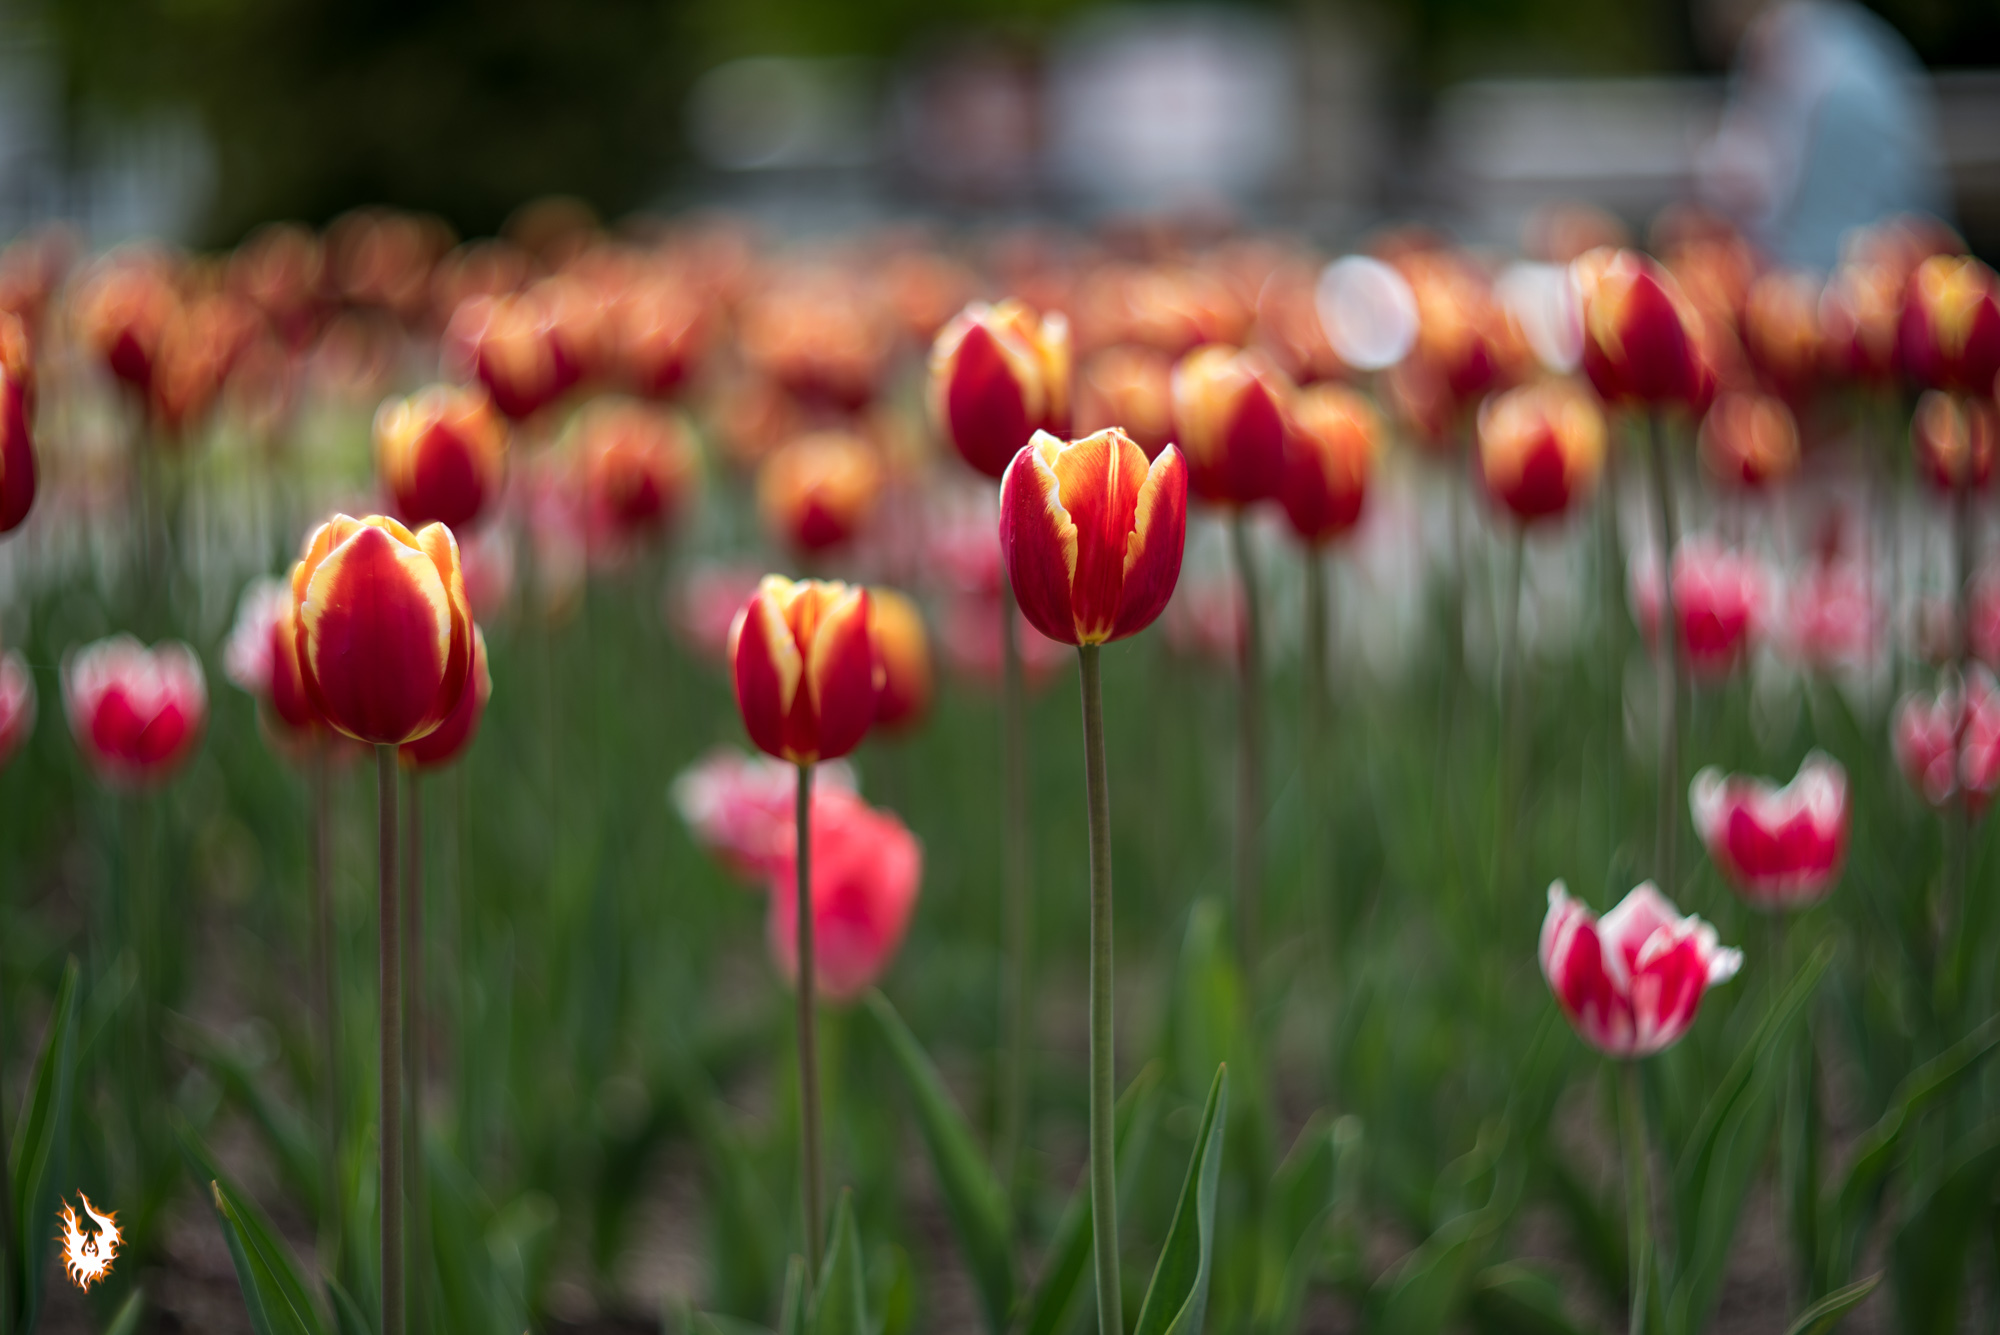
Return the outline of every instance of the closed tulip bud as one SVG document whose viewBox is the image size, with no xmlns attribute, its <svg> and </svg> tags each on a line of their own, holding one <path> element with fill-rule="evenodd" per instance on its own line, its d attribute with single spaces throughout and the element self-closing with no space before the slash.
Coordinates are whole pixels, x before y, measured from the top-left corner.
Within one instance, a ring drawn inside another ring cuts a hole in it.
<svg viewBox="0 0 2000 1335">
<path fill-rule="evenodd" d="M 1969 256 L 1933 255 L 1918 265 L 1909 280 L 1902 312 L 1900 347 L 1904 367 L 1917 381 L 1931 388 L 1983 395 L 1991 394 L 2000 365 L 2000 285 L 1990 267 Z"/>
<path fill-rule="evenodd" d="M 1086 435 L 1110 427 L 1122 428 L 1152 460 L 1171 442 L 1174 429 L 1172 395 L 1173 359 L 1157 350 L 1134 344 L 1117 344 L 1095 354 L 1084 364 L 1078 396 L 1077 429 Z"/>
<path fill-rule="evenodd" d="M 37 468 L 32 439 L 28 383 L 0 366 L 0 533 L 7 533 L 20 526 L 30 511 L 37 493 Z"/>
<path fill-rule="evenodd" d="M 942 328 L 932 345 L 929 362 L 930 407 L 934 424 L 973 468 L 991 477 L 999 478 L 1017 453 L 1039 429 L 1060 435 L 1069 430 L 1071 359 L 1068 319 L 1056 311 L 1037 317 L 1025 304 L 1011 299 L 994 306 L 974 301 Z"/>
<path fill-rule="evenodd" d="M 1547 380 L 1495 395 L 1482 406 L 1476 426 L 1480 466 L 1487 491 L 1525 524 L 1560 515 L 1593 491 L 1605 461 L 1606 433 L 1602 411 L 1587 393 L 1568 381 Z"/>
<path fill-rule="evenodd" d="M 1816 275 L 1774 270 L 1759 277 L 1749 288 L 1742 314 L 1743 343 L 1753 365 L 1781 392 L 1795 397 L 1809 390 L 1825 364 L 1820 309 L 1823 285 Z"/>
<path fill-rule="evenodd" d="M 90 766 L 101 780 L 116 787 L 143 787 L 165 781 L 190 756 L 201 739 L 207 716 L 207 695 L 201 665 L 193 650 L 181 641 L 164 642 L 149 649 L 129 635 L 117 635 L 66 654 L 62 669 L 63 697 L 72 733 Z"/>
<path fill-rule="evenodd" d="M 1549 887 L 1549 908 L 1540 934 L 1539 961 L 1558 1005 L 1579 1036 L 1608 1056 L 1627 1059 L 1651 1055 L 1675 1044 L 1691 1026 L 1705 991 L 1734 977 L 1743 963 L 1740 950 L 1720 947 L 1715 929 L 1696 915 L 1683 916 L 1650 882 L 1640 885 L 1602 919 L 1569 896 L 1559 880 Z"/>
<path fill-rule="evenodd" d="M 1496 307 L 1484 275 L 1465 258 L 1439 250 L 1405 256 L 1398 266 L 1410 284 L 1418 309 L 1417 338 L 1409 355 L 1437 377 L 1455 410 L 1477 399 L 1499 380 L 1508 363 L 1505 314 Z"/>
<path fill-rule="evenodd" d="M 1359 392 L 1335 384 L 1318 384 L 1301 391 L 1294 403 L 1286 439 L 1286 471 L 1279 497 L 1291 526 L 1303 541 L 1315 545 L 1331 541 L 1351 530 L 1359 520 L 1380 449 L 1383 425 L 1374 404 Z"/>
<path fill-rule="evenodd" d="M 629 541 L 649 539 L 660 534 L 675 517 L 696 479 L 700 457 L 686 422 L 672 411 L 626 399 L 599 399 L 584 409 L 573 426 L 579 447 L 589 524 L 593 537 Z"/>
<path fill-rule="evenodd" d="M 830 431 L 800 437 L 775 450 L 760 466 L 757 481 L 758 507 L 767 530 L 775 538 L 805 553 L 819 552 L 852 540 L 872 515 L 883 484 L 883 469 L 875 450 L 862 439 L 848 432 Z"/>
<path fill-rule="evenodd" d="M 1211 343 L 1187 353 L 1174 368 L 1171 385 L 1175 427 L 1181 449 L 1185 451 L 1189 483 L 1198 497 L 1221 504 L 1244 505 L 1278 495 L 1284 476 L 1285 403 L 1293 391 L 1266 355 Z"/>
<path fill-rule="evenodd" d="M 424 736 L 403 744 L 398 750 L 403 767 L 421 772 L 441 768 L 457 761 L 475 737 L 493 689 L 483 633 L 476 624 L 473 629 L 473 663 L 471 676 L 454 709 L 437 728 Z"/>
<path fill-rule="evenodd" d="M 487 388 L 500 411 L 516 421 L 527 418 L 562 395 L 577 380 L 577 368 L 568 360 L 558 342 L 552 316 L 545 301 L 531 293 L 499 296 L 475 296 L 459 304 L 445 332 L 448 363 L 468 370 Z"/>
<path fill-rule="evenodd" d="M 1977 666 L 1969 674 L 1965 693 L 1949 688 L 1932 698 L 1914 693 L 1904 696 L 1894 708 L 1891 743 L 1898 764 L 1912 788 L 1931 806 L 1942 809 L 1961 796 L 1972 813 L 1982 812 L 2000 785 L 2000 697 L 1991 674 Z"/>
<path fill-rule="evenodd" d="M 1798 425 L 1789 407 L 1777 397 L 1752 393 L 1727 392 L 1719 395 L 1701 423 L 1698 441 L 1699 456 L 1707 471 L 1720 482 L 1758 491 L 1791 475 L 1798 467 L 1800 452 Z"/>
<path fill-rule="evenodd" d="M 1100 644 L 1135 634 L 1157 618 L 1171 597 L 1179 575 L 1185 540 L 1188 470 L 1179 449 L 1171 446 L 1149 464 L 1140 448 L 1120 430 L 1112 428 L 1069 443 L 1041 433 L 1014 460 L 1002 481 L 1000 535 L 1007 572 L 1023 614 L 1043 636 L 1070 645 Z"/>
<path fill-rule="evenodd" d="M 893 730 L 915 727 L 928 714 L 933 694 L 933 668 L 926 623 L 915 601 L 892 589 L 878 588 L 870 590 L 870 628 L 879 670 L 876 724 Z"/>
<path fill-rule="evenodd" d="M 1609 402 L 1657 406 L 1674 403 L 1703 403 L 1712 390 L 1711 376 L 1699 345 L 1698 317 L 1670 274 L 1636 251 L 1622 250 L 1609 255 L 1594 251 L 1575 262 L 1584 298 L 1584 369 L 1601 396 Z"/>
<path fill-rule="evenodd" d="M 912 917 L 922 878 L 922 849 L 915 837 L 894 813 L 873 808 L 849 793 L 834 790 L 815 793 L 811 811 L 810 909 L 813 914 L 814 988 L 821 1001 L 849 1001 L 876 983 L 893 963 Z M 795 851 L 789 847 L 768 879 L 768 941 L 779 970 L 788 981 L 797 980 L 797 909 Z"/>
<path fill-rule="evenodd" d="M 1691 781 L 1690 802 L 1694 826 L 1713 861 L 1736 892 L 1753 907 L 1781 911 L 1809 906 L 1825 897 L 1838 877 L 1846 856 L 1849 822 L 1848 787 L 1843 767 L 1817 750 L 1806 758 L 1792 782 L 1781 788 L 1765 780 L 1705 768 Z"/>
<path fill-rule="evenodd" d="M 876 658 L 870 630 L 870 599 L 866 589 L 840 583 L 767 575 L 729 629 L 729 658 L 737 705 L 751 739 L 762 751 L 796 764 L 811 764 L 845 755 L 858 745 L 874 721 L 877 705 Z"/>
<path fill-rule="evenodd" d="M 508 429 L 484 388 L 436 384 L 408 397 L 384 401 L 373 420 L 378 472 L 400 518 L 408 524 L 442 523 L 455 530 L 471 527 L 498 499 L 505 479 Z"/>
<path fill-rule="evenodd" d="M 670 790 L 673 802 L 697 842 L 731 874 L 757 888 L 789 864 L 795 841 L 796 768 L 772 757 L 748 755 L 722 745 L 678 775 Z M 853 771 L 845 761 L 832 761 L 815 768 L 814 802 L 833 792 L 854 793 Z"/>
<path fill-rule="evenodd" d="M 240 600 L 237 618 L 224 647 L 224 671 L 229 680 L 258 699 L 266 718 L 283 740 L 294 742 L 310 741 L 325 729 L 324 720 L 306 692 L 298 661 L 295 607 L 288 581 L 267 578 L 250 584 Z"/>
<path fill-rule="evenodd" d="M 1911 440 L 1920 473 L 1939 491 L 1983 490 L 1993 478 L 1996 434 L 2000 434 L 2000 420 L 1991 401 L 1983 397 L 1965 397 L 1931 390 L 1920 398 L 1912 421 Z"/>
<path fill-rule="evenodd" d="M 180 301 L 163 260 L 155 256 L 134 254 L 109 258 L 85 280 L 77 295 L 75 317 L 82 341 L 117 379 L 143 392 L 150 387 L 160 340 Z"/>
<path fill-rule="evenodd" d="M 36 716 L 37 697 L 32 674 L 18 652 L 8 651 L 0 660 L 0 766 L 4 766 L 32 733 Z"/>
<path fill-rule="evenodd" d="M 614 325 L 618 346 L 618 359 L 627 382 L 636 393 L 656 397 L 670 396 L 690 378 L 709 341 L 711 323 L 708 305 L 690 286 L 662 279 L 647 283 L 624 296 L 615 306 Z"/>
<path fill-rule="evenodd" d="M 451 714 L 468 686 L 473 652 L 473 627 L 455 539 L 448 527 L 433 522 L 414 534 L 396 520 L 380 515 L 357 519 L 339 513 L 312 534 L 292 575 L 298 661 L 307 694 L 329 725 L 355 740 L 374 745 L 400 745 L 429 734 Z"/>
<path fill-rule="evenodd" d="M 1838 270 L 1822 292 L 1819 311 L 1823 351 L 1831 370 L 1864 381 L 1883 382 L 1893 377 L 1899 366 L 1899 330 L 1905 286 L 1898 270 L 1883 264 L 1849 264 Z"/>
</svg>

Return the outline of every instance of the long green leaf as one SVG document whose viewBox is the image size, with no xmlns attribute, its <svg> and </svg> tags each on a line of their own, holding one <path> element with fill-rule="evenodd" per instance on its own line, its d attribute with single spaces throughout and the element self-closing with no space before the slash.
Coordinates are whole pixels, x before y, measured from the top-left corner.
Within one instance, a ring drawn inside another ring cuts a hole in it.
<svg viewBox="0 0 2000 1335">
<path fill-rule="evenodd" d="M 1881 1283 L 1884 1274 L 1879 1272 L 1825 1296 L 1802 1312 L 1789 1328 L 1785 1335 L 1828 1335 L 1850 1311 L 1868 1297 Z"/>
<path fill-rule="evenodd" d="M 1496 1130 L 1489 1153 L 1494 1167 L 1494 1185 L 1485 1205 L 1447 1219 L 1400 1265 L 1379 1280 L 1372 1296 L 1376 1307 L 1375 1330 L 1385 1335 L 1434 1335 L 1446 1329 L 1458 1313 L 1470 1281 L 1494 1239 L 1519 1202 L 1526 1174 L 1520 1156 L 1506 1154 L 1507 1130 L 1504 1123 Z"/>
<path fill-rule="evenodd" d="M 1297 1326 L 1307 1283 L 1334 1208 L 1336 1154 L 1330 1114 L 1322 1112 L 1310 1119 L 1275 1176 L 1266 1203 L 1253 1327 L 1267 1335 L 1285 1335 Z"/>
<path fill-rule="evenodd" d="M 17 1123 L 12 1146 L 14 1209 L 20 1232 L 12 1291 L 19 1295 L 19 1330 L 32 1331 L 38 1321 L 49 1249 L 54 1237 L 57 1202 L 67 1167 L 71 1133 L 76 1048 L 79 965 L 73 956 L 67 961 L 55 997 L 50 1023 L 30 1080 L 22 1116 Z"/>
<path fill-rule="evenodd" d="M 806 1300 L 805 1296 L 807 1267 L 803 1257 L 794 1254 L 788 1259 L 780 1305 L 779 1335 L 804 1335 L 806 1327 Z"/>
<path fill-rule="evenodd" d="M 1469 1313 L 1475 1328 L 1490 1335 L 1589 1335 L 1590 1329 L 1570 1315 L 1564 1304 L 1564 1288 L 1547 1275 L 1514 1261 L 1487 1267 L 1472 1278 L 1469 1285 Z"/>
<path fill-rule="evenodd" d="M 1174 1217 L 1139 1314 L 1133 1335 L 1199 1335 L 1205 1316 L 1214 1246 L 1214 1215 L 1224 1148 L 1229 1082 L 1227 1065 L 1218 1066 L 1208 1097 Z"/>
<path fill-rule="evenodd" d="M 258 1335 L 329 1335 L 327 1325 L 312 1298 L 298 1266 L 261 1210 L 231 1184 L 189 1126 L 175 1119 L 182 1150 L 192 1175 L 205 1186 L 232 1258 L 250 1317 Z"/>
<path fill-rule="evenodd" d="M 867 1009 L 878 1025 L 912 1098 L 919 1128 L 961 1250 L 982 1298 L 989 1330 L 997 1335 L 1004 1331 L 1014 1306 L 1016 1289 L 1006 1196 L 977 1148 L 964 1117 L 928 1056 L 882 992 L 873 989 L 866 998 Z"/>
<path fill-rule="evenodd" d="M 119 1309 L 105 1329 L 104 1335 L 136 1335 L 145 1310 L 144 1290 L 135 1288 Z"/>
<path fill-rule="evenodd" d="M 206 1068 L 224 1092 L 258 1127 L 281 1169 L 287 1186 L 301 1197 L 314 1218 L 323 1215 L 326 1180 L 318 1165 L 318 1151 L 304 1118 L 263 1086 L 252 1066 L 235 1048 L 186 1021 L 173 1026 L 173 1039 Z"/>
<path fill-rule="evenodd" d="M 806 1335 L 872 1335 L 866 1304 L 866 1286 L 861 1247 L 854 1216 L 851 1190 L 843 1189 L 836 1211 L 834 1226 L 805 1324 Z"/>
<path fill-rule="evenodd" d="M 1993 1186 L 2000 1177 L 2000 1119 L 1993 1119 L 1969 1135 L 1955 1148 L 1948 1162 L 1928 1181 L 1912 1189 L 1891 1248 L 1900 1330 L 1911 1335 L 1948 1335 L 1958 1329 L 1963 1296 L 1966 1251 L 1990 1209 Z"/>
</svg>

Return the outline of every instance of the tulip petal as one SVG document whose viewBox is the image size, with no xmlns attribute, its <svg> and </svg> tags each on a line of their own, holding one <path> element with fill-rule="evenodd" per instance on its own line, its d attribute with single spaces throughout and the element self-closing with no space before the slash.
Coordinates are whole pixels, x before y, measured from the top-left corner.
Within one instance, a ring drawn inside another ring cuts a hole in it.
<svg viewBox="0 0 2000 1335">
<path fill-rule="evenodd" d="M 1140 491 L 1150 475 L 1143 450 L 1115 428 L 1074 442 L 1057 454 L 1052 466 L 1058 485 L 1059 503 L 1074 523 L 1075 535 L 1071 593 L 1076 639 L 1082 643 L 1101 643 L 1112 638 L 1120 608 L 1128 556 L 1128 541 L 1135 531 Z"/>
<path fill-rule="evenodd" d="M 739 710 L 753 742 L 764 752 L 783 757 L 789 750 L 789 732 L 786 723 L 794 709 L 804 671 L 804 661 L 782 609 L 779 594 L 769 588 L 774 577 L 769 577 L 740 614 L 731 633 L 732 676 Z"/>
<path fill-rule="evenodd" d="M 865 588 L 855 588 L 825 611 L 814 633 L 806 661 L 805 684 L 816 724 L 812 760 L 832 759 L 845 755 L 862 741 L 874 719 L 877 702 L 875 659 L 869 625 L 869 597 Z"/>
<path fill-rule="evenodd" d="M 1040 432 L 1012 461 L 1002 481 L 1000 533 L 1007 570 L 1020 610 L 1034 628 L 1048 638 L 1071 646 L 1079 643 L 1079 629 L 1072 599 L 1072 582 L 1077 567 L 1079 537 L 1076 524 L 1063 504 L 1057 477 L 1051 466 L 1063 447 L 1055 437 Z"/>
<path fill-rule="evenodd" d="M 431 555 L 373 524 L 360 526 L 312 570 L 298 611 L 302 666 L 315 699 L 330 722 L 363 742 L 397 744 L 429 731 L 442 717 L 435 712 L 451 666 L 458 668 L 457 690 L 462 690 L 467 657 L 454 628 L 453 599 Z"/>
<path fill-rule="evenodd" d="M 1163 612 L 1177 585 L 1184 554 L 1188 482 L 1187 465 L 1179 448 L 1170 445 L 1153 461 L 1137 498 L 1134 528 L 1126 541 L 1119 610 L 1109 637 L 1112 641 L 1134 634 L 1151 624 Z"/>
</svg>

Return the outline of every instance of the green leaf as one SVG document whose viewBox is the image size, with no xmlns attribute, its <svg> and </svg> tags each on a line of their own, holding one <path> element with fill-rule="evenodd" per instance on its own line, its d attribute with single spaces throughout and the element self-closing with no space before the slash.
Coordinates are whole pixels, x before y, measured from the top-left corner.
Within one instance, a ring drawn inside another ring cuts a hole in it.
<svg viewBox="0 0 2000 1335">
<path fill-rule="evenodd" d="M 1195 1140 L 1195 1147 L 1172 1222 L 1134 1328 L 1134 1335 L 1199 1335 L 1205 1315 L 1214 1245 L 1214 1219 L 1227 1120 L 1229 1078 L 1227 1065 L 1218 1066 Z"/>
<path fill-rule="evenodd" d="M 1065 1208 L 1045 1255 L 1044 1267 L 1027 1301 L 1022 1335 L 1051 1335 L 1064 1328 L 1089 1263 L 1093 1242 L 1086 1166 Z M 1128 1201 L 1158 1118 L 1164 1069 L 1155 1061 L 1141 1070 L 1120 1098 L 1115 1112 L 1114 1151 L 1118 1172 L 1118 1194 L 1121 1207 Z"/>
<path fill-rule="evenodd" d="M 704 1071 L 690 1063 L 681 1068 L 675 1083 L 677 1096 L 700 1150 L 710 1221 L 711 1304 L 736 1315 L 767 1315 L 773 1280 L 779 1274 L 781 1229 L 778 1214 L 735 1125 L 725 1115 Z"/>
<path fill-rule="evenodd" d="M 867 1010 L 879 1027 L 914 1103 L 918 1124 L 961 1251 L 981 1295 L 989 1330 L 998 1335 L 1005 1330 L 1014 1305 L 1016 1289 L 1006 1196 L 976 1147 L 969 1127 L 935 1067 L 886 997 L 878 990 L 871 990 L 866 999 Z"/>
<path fill-rule="evenodd" d="M 682 1312 L 678 1326 L 681 1335 L 773 1335 L 765 1327 L 727 1315 L 693 1311 Z"/>
<path fill-rule="evenodd" d="M 1280 1335 L 1297 1327 L 1307 1285 L 1335 1205 L 1336 1156 L 1330 1115 L 1322 1112 L 1310 1119 L 1274 1178 L 1265 1209 L 1254 1327 L 1267 1335 Z"/>
<path fill-rule="evenodd" d="M 104 1331 L 104 1335 L 136 1335 L 145 1310 L 143 1289 L 134 1288 Z"/>
<path fill-rule="evenodd" d="M 216 1165 L 190 1127 L 175 1118 L 183 1155 L 198 1183 L 205 1182 L 237 1274 L 251 1322 L 258 1335 L 329 1335 L 327 1327 L 312 1299 L 298 1267 L 261 1210 L 235 1189 Z"/>
<path fill-rule="evenodd" d="M 1630 1266 L 1625 1220 L 1619 1211 L 1607 1205 L 1590 1185 L 1584 1182 L 1572 1166 L 1568 1155 L 1559 1150 L 1550 1150 L 1545 1159 L 1554 1198 L 1567 1217 L 1571 1244 L 1596 1282 L 1603 1297 L 1614 1306 L 1623 1306 L 1629 1298 Z"/>
<path fill-rule="evenodd" d="M 1789 1328 L 1786 1335 L 1829 1335 L 1849 1311 L 1866 1299 L 1881 1283 L 1884 1274 L 1878 1273 L 1829 1294 L 1803 1311 Z"/>
<path fill-rule="evenodd" d="M 329 1304 L 333 1312 L 336 1335 L 373 1335 L 373 1323 L 343 1285 L 330 1276 L 326 1281 Z"/>
<path fill-rule="evenodd" d="M 1892 1242 L 1891 1253 L 1900 1319 L 1899 1329 L 1912 1335 L 1949 1335 L 1957 1330 L 1963 1292 L 1966 1252 L 1989 1206 L 1992 1189 L 2000 1174 L 2000 1118 L 1985 1124 L 1962 1140 L 1940 1171 L 1911 1188 L 1903 1212 L 1903 1221 Z"/>
<path fill-rule="evenodd" d="M 1563 1306 L 1564 1289 L 1546 1274 L 1514 1261 L 1487 1267 L 1472 1278 L 1469 1287 L 1469 1311 L 1475 1327 L 1488 1335 L 1588 1335 L 1591 1328 L 1574 1320 Z"/>
<path fill-rule="evenodd" d="M 806 1264 L 803 1257 L 793 1254 L 787 1262 L 778 1329 L 779 1335 L 804 1335 L 806 1319 L 805 1312 Z"/>
<path fill-rule="evenodd" d="M 11 1259 L 15 1282 L 8 1287 L 19 1296 L 19 1330 L 31 1331 L 36 1328 L 61 1185 L 68 1166 L 77 1042 L 78 963 L 73 956 L 66 963 L 53 1004 L 49 1027 L 35 1064 L 12 1146 L 14 1208 L 20 1231 L 18 1255 Z"/>
<path fill-rule="evenodd" d="M 836 1209 L 834 1226 L 805 1324 L 806 1335 L 873 1335 L 866 1311 L 866 1287 L 861 1247 L 854 1217 L 851 1189 L 843 1189 Z"/>
<path fill-rule="evenodd" d="M 1451 1323 L 1465 1297 L 1469 1281 L 1485 1252 L 1518 1202 L 1526 1172 L 1519 1155 L 1506 1155 L 1507 1130 L 1503 1122 L 1481 1153 L 1494 1164 L 1494 1183 L 1486 1205 L 1448 1218 L 1401 1264 L 1378 1281 L 1373 1296 L 1376 1308 L 1375 1330 L 1383 1335 L 1436 1335 Z"/>
<path fill-rule="evenodd" d="M 270 1094 L 258 1079 L 252 1064 L 236 1048 L 187 1021 L 174 1024 L 172 1039 L 207 1069 L 225 1094 L 256 1124 L 280 1167 L 288 1187 L 300 1196 L 313 1217 L 323 1216 L 326 1180 L 318 1165 L 319 1151 L 304 1119 L 286 1103 Z"/>
</svg>

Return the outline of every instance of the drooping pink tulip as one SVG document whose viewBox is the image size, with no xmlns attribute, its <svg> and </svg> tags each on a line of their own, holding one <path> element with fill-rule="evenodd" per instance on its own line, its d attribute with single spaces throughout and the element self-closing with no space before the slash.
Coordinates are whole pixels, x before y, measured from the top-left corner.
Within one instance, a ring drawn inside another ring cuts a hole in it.
<svg viewBox="0 0 2000 1335">
<path fill-rule="evenodd" d="M 1914 790 L 1932 807 L 1943 808 L 1954 800 L 1962 784 L 1968 806 L 1975 814 L 1983 810 L 2000 784 L 2000 694 L 1991 675 L 1981 666 L 1970 671 L 1966 705 L 1961 709 L 1959 691 L 1949 688 L 1932 697 L 1910 692 L 1897 703 L 1892 720 L 1892 745 L 1898 764 Z"/>
<path fill-rule="evenodd" d="M 1821 752 L 1806 757 L 1794 779 L 1782 788 L 1761 778 L 1726 774 L 1716 767 L 1705 768 L 1691 781 L 1690 802 L 1694 825 L 1715 864 L 1739 896 L 1756 908 L 1787 910 L 1808 906 L 1825 897 L 1839 876 L 1846 856 L 1849 826 L 1848 788 L 1844 768 Z"/>
<path fill-rule="evenodd" d="M 1733 978 L 1742 965 L 1742 951 L 1720 946 L 1714 928 L 1696 915 L 1684 916 L 1649 882 L 1639 886 L 1602 918 L 1569 896 L 1561 880 L 1548 888 L 1549 909 L 1540 934 L 1539 957 L 1542 970 L 1564 1015 L 1581 1037 L 1610 1057 L 1635 1058 L 1657 1053 L 1678 1041 L 1691 1026 L 1705 990 Z"/>
<path fill-rule="evenodd" d="M 113 786 L 140 787 L 164 781 L 178 769 L 199 743 L 207 718 L 207 693 L 200 662 L 189 645 L 173 640 L 148 648 L 129 635 L 118 635 L 70 652 L 62 668 L 64 702 L 74 738 L 98 777 Z"/>
<path fill-rule="evenodd" d="M 796 766 L 779 760 L 721 745 L 679 775 L 671 788 L 672 799 L 698 844 L 747 886 L 759 887 L 782 866 L 788 866 L 795 839 Z M 815 767 L 815 793 L 854 792 L 853 772 L 845 761 L 832 761 Z"/>
<path fill-rule="evenodd" d="M 913 913 L 922 875 L 922 848 L 914 836 L 894 813 L 871 807 L 848 792 L 816 791 L 812 805 L 811 887 L 816 985 L 822 1001 L 848 1001 L 875 983 L 894 961 Z M 787 980 L 797 979 L 797 946 L 794 848 L 787 847 L 769 877 L 768 938 L 775 962 Z"/>
</svg>

